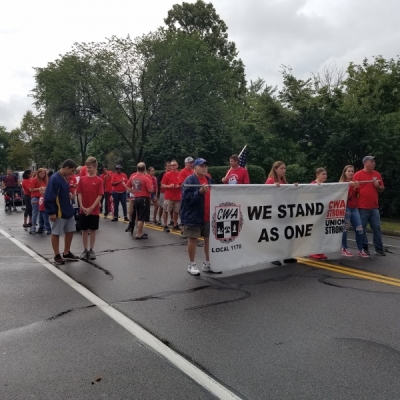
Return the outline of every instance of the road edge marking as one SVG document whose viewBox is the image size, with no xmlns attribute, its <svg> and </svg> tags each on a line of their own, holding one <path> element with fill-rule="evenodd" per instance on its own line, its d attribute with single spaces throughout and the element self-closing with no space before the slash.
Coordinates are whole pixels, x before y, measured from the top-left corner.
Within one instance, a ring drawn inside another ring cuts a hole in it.
<svg viewBox="0 0 400 400">
<path fill-rule="evenodd" d="M 216 380 L 169 347 L 138 324 L 119 311 L 64 273 L 24 244 L 10 235 L 6 232 L 0 229 L 0 233 L 24 251 L 51 272 L 93 304 L 131 334 L 138 340 L 152 349 L 195 382 L 219 399 L 230 399 L 241 400 L 241 398 Z"/>
</svg>

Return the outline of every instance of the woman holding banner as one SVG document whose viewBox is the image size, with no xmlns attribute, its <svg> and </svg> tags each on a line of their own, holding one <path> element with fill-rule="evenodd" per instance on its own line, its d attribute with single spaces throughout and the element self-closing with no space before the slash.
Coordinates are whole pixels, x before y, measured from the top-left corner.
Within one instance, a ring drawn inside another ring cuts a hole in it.
<svg viewBox="0 0 400 400">
<path fill-rule="evenodd" d="M 349 186 L 347 206 L 346 205 L 346 210 L 344 230 L 342 240 L 342 255 L 348 257 L 353 257 L 353 255 L 348 248 L 347 243 L 347 233 L 351 223 L 353 227 L 358 251 L 357 250 L 357 255 L 364 258 L 370 257 L 363 249 L 363 230 L 361 218 L 358 209 L 359 186 L 359 182 L 353 182 L 354 168 L 352 165 L 346 165 L 338 182 L 350 182 Z"/>
<path fill-rule="evenodd" d="M 271 170 L 265 183 L 266 184 L 276 184 L 274 185 L 279 186 L 282 184 L 287 184 L 286 175 L 286 166 L 284 162 L 280 161 L 276 161 L 272 166 Z M 297 260 L 293 258 L 289 258 L 291 259 L 283 259 L 284 263 L 293 263 L 297 262 Z M 272 264 L 277 265 L 282 265 L 280 261 L 273 261 Z M 297 183 L 294 184 L 297 186 Z"/>
</svg>

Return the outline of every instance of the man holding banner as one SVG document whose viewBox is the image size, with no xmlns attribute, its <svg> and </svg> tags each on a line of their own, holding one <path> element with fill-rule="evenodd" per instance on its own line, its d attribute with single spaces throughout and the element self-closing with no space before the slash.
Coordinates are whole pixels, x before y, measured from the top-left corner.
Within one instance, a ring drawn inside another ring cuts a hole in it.
<svg viewBox="0 0 400 400">
<path fill-rule="evenodd" d="M 195 261 L 195 257 L 197 242 L 197 238 L 204 237 L 204 248 L 206 261 L 203 263 L 202 270 L 206 272 L 211 272 L 211 265 L 209 259 L 210 212 L 210 185 L 212 181 L 207 175 L 208 169 L 208 164 L 205 159 L 199 158 L 194 161 L 194 173 L 186 178 L 183 187 L 180 214 L 181 221 L 184 227 L 183 234 L 188 237 L 188 248 L 189 262 L 187 270 L 191 275 L 200 275 L 200 272 Z"/>
</svg>

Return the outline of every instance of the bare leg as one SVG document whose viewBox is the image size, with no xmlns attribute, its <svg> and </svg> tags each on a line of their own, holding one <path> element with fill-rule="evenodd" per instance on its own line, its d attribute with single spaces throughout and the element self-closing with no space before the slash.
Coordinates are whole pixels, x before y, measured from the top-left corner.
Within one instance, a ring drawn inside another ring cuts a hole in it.
<svg viewBox="0 0 400 400">
<path fill-rule="evenodd" d="M 92 249 L 93 250 L 95 242 L 96 236 L 96 231 L 94 230 L 93 229 L 90 233 L 90 249 Z"/>
<path fill-rule="evenodd" d="M 83 244 L 84 250 L 88 250 L 88 230 L 83 230 L 82 233 Z"/>
<path fill-rule="evenodd" d="M 173 220 L 174 226 L 177 226 L 178 224 L 178 213 L 174 212 L 173 213 Z"/>
<path fill-rule="evenodd" d="M 52 233 L 51 238 L 51 242 L 53 250 L 55 255 L 60 254 L 59 247 L 59 235 L 53 235 Z"/>
<path fill-rule="evenodd" d="M 66 254 L 70 252 L 70 249 L 73 237 L 73 232 L 69 232 L 65 234 L 64 254 Z"/>
<path fill-rule="evenodd" d="M 188 253 L 190 262 L 194 262 L 195 258 L 197 242 L 197 239 L 195 238 L 189 238 L 188 243 Z"/>
<path fill-rule="evenodd" d="M 158 207 L 158 202 L 159 201 L 155 200 L 153 202 L 154 209 L 153 216 L 153 222 L 156 222 L 157 220 L 157 214 L 159 206 Z"/>
<path fill-rule="evenodd" d="M 206 261 L 209 262 L 209 237 L 204 237 L 204 249 Z"/>
<path fill-rule="evenodd" d="M 137 232 L 136 236 L 139 237 L 141 237 L 143 234 L 143 230 L 144 222 L 142 221 L 138 221 L 137 224 Z"/>
<path fill-rule="evenodd" d="M 164 226 L 167 226 L 168 224 L 168 213 L 165 211 L 164 210 L 163 215 Z"/>
</svg>

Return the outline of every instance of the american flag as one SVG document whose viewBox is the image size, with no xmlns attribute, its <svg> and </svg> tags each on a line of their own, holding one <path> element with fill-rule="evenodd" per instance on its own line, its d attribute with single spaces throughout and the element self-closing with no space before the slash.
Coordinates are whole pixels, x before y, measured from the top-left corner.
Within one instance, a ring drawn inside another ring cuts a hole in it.
<svg viewBox="0 0 400 400">
<path fill-rule="evenodd" d="M 242 150 L 239 155 L 239 166 L 244 168 L 246 165 L 247 148 L 247 144 Z"/>
</svg>

